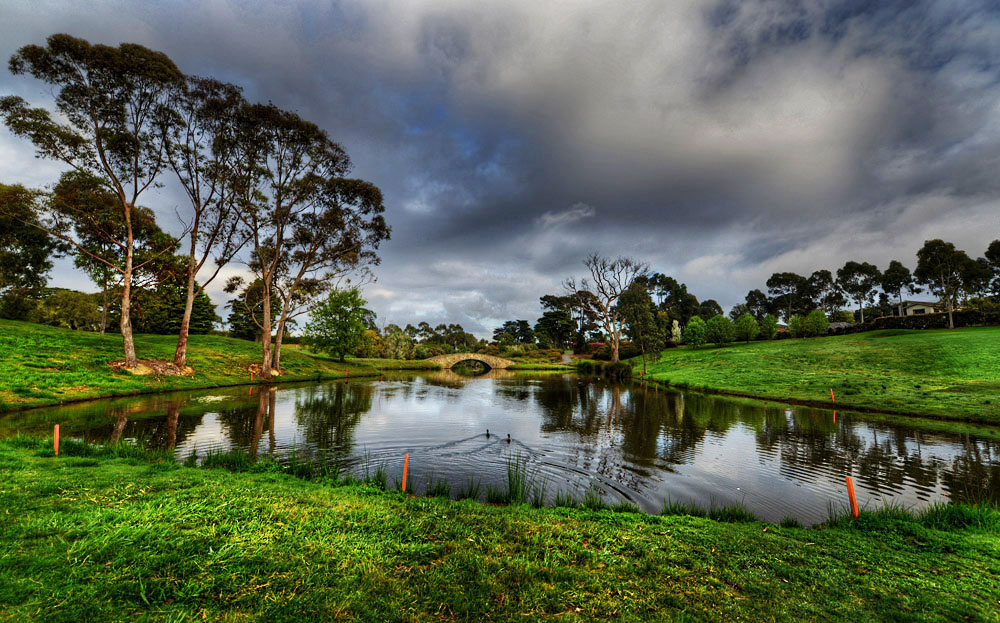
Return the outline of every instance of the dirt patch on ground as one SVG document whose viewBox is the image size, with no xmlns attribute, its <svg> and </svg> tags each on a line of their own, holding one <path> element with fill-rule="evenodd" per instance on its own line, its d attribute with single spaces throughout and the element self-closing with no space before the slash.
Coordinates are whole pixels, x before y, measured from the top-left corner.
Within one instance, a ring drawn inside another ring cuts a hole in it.
<svg viewBox="0 0 1000 623">
<path fill-rule="evenodd" d="M 138 360 L 136 368 L 132 369 L 125 368 L 125 360 L 119 360 L 108 363 L 109 367 L 116 371 L 124 371 L 141 376 L 194 376 L 194 369 L 189 366 L 179 367 L 168 361 L 160 360 Z"/>
</svg>

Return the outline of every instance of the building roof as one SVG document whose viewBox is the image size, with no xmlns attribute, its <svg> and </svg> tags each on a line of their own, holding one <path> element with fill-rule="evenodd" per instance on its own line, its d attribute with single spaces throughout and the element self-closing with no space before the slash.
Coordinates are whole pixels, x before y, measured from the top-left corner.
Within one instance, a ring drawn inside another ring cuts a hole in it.
<svg viewBox="0 0 1000 623">
<path fill-rule="evenodd" d="M 904 300 L 902 304 L 907 306 L 918 305 L 922 305 L 934 307 L 942 305 L 937 301 L 924 301 L 908 300 Z"/>
</svg>

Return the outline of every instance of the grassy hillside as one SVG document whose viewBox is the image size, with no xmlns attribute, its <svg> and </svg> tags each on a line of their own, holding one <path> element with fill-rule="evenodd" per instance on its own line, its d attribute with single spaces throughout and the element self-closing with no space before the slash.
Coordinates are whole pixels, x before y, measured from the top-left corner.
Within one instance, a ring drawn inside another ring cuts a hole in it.
<svg viewBox="0 0 1000 623">
<path fill-rule="evenodd" d="M 671 384 L 780 400 L 790 400 L 830 405 L 830 388 L 835 392 L 837 407 L 992 421 L 1000 421 L 1000 327 L 949 330 L 887 330 L 841 336 L 732 344 L 724 347 L 680 348 L 665 351 L 660 361 L 649 367 L 649 378 Z"/>
<path fill-rule="evenodd" d="M 701 518 L 559 508 L 503 507 L 435 498 L 410 498 L 367 485 L 338 486 L 293 479 L 263 465 L 257 474 L 181 467 L 168 458 L 153 463 L 136 451 L 97 455 L 79 450 L 54 457 L 48 442 L 19 439 L 0 442 L 0 502 L 7 513 L 0 529 L 0 621 L 453 621 L 617 620 L 628 621 L 995 621 L 1000 608 L 1000 544 L 996 511 L 938 509 L 918 520 L 898 511 L 838 521 L 819 530 L 760 523 L 723 523 Z"/>
<path fill-rule="evenodd" d="M 106 363 L 122 358 L 121 336 L 114 333 L 103 335 L 57 328 L 30 323 L 0 320 L 0 410 L 56 403 L 63 401 L 164 390 L 209 387 L 249 382 L 248 366 L 260 360 L 260 344 L 224 337 L 196 335 L 190 337 L 188 363 L 196 370 L 193 377 L 153 377 L 113 371 Z M 333 377 L 369 375 L 377 374 L 378 369 L 421 368 L 432 367 L 418 361 L 370 360 L 341 364 L 328 358 L 315 356 L 294 347 L 282 348 L 282 367 L 286 372 L 281 381 Z M 140 359 L 172 359 L 177 336 L 165 335 L 135 335 L 136 351 Z"/>
</svg>

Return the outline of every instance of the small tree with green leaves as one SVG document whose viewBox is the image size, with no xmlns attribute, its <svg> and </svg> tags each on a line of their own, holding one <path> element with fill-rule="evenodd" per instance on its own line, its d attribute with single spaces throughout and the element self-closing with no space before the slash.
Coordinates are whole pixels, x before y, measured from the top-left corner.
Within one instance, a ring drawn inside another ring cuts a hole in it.
<svg viewBox="0 0 1000 623">
<path fill-rule="evenodd" d="M 803 335 L 803 320 L 800 315 L 795 314 L 790 317 L 788 324 L 788 329 L 791 336 L 795 338 L 802 337 Z"/>
<path fill-rule="evenodd" d="M 778 332 L 778 320 L 776 316 L 772 314 L 766 314 L 761 321 L 760 326 L 761 336 L 767 340 L 774 340 Z"/>
<path fill-rule="evenodd" d="M 817 309 L 809 313 L 802 323 L 802 330 L 806 336 L 818 336 L 825 335 L 829 330 L 830 324 L 825 313 L 821 310 Z"/>
<path fill-rule="evenodd" d="M 735 333 L 733 322 L 727 317 L 722 314 L 717 314 L 710 319 L 707 324 L 707 340 L 718 345 L 724 345 L 733 341 Z"/>
<path fill-rule="evenodd" d="M 759 324 L 752 314 L 745 313 L 737 318 L 734 326 L 736 338 L 748 343 L 757 337 L 760 332 Z"/>
<path fill-rule="evenodd" d="M 688 324 L 685 328 L 683 335 L 684 342 L 692 347 L 696 348 L 705 344 L 707 336 L 707 327 L 705 322 L 698 316 L 694 316 L 689 320 Z"/>
<path fill-rule="evenodd" d="M 305 341 L 310 348 L 337 356 L 342 363 L 348 353 L 352 353 L 363 341 L 366 328 L 364 320 L 369 311 L 364 307 L 367 303 L 356 288 L 345 290 L 335 290 L 330 292 L 325 300 L 312 311 L 310 321 L 305 325 L 304 332 Z"/>
</svg>

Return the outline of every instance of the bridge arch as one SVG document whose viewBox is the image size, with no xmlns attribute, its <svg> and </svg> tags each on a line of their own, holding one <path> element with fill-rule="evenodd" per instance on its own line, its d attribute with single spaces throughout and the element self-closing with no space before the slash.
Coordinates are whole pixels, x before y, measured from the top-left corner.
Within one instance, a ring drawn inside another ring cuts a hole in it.
<svg viewBox="0 0 1000 623">
<path fill-rule="evenodd" d="M 470 360 L 480 362 L 490 369 L 505 369 L 514 365 L 513 361 L 506 359 L 485 354 L 469 353 L 456 353 L 452 354 L 441 355 L 430 358 L 426 361 L 437 364 L 444 369 L 448 369 L 461 362 Z"/>
</svg>

